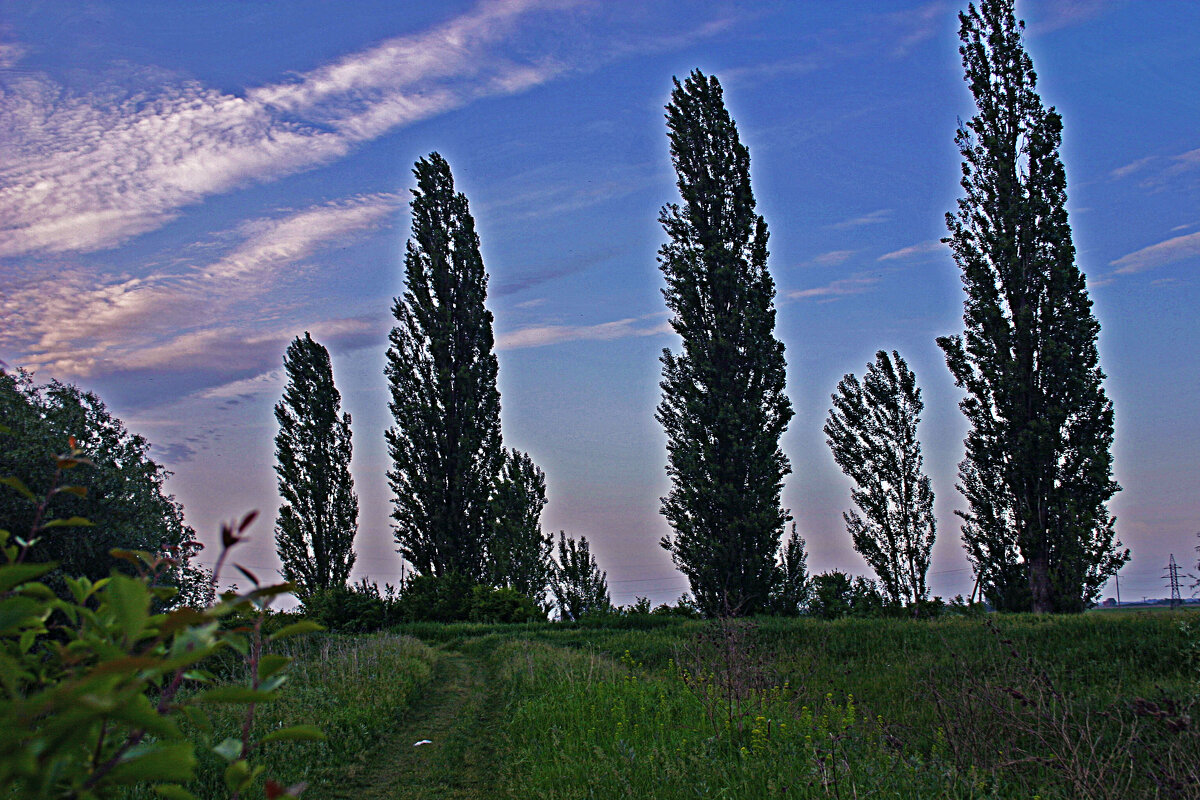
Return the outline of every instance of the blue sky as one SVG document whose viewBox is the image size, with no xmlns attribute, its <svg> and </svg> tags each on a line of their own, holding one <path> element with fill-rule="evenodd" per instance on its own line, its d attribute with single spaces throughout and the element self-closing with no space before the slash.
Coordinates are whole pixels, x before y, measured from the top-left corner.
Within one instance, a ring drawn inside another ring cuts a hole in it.
<svg viewBox="0 0 1200 800">
<path fill-rule="evenodd" d="M 916 371 L 927 402 L 921 430 L 940 523 L 929 583 L 938 595 L 966 594 L 972 582 L 957 536 L 955 473 L 965 431 L 956 390 L 933 339 L 962 329 L 958 271 L 939 240 L 958 193 L 955 121 L 974 113 L 957 58 L 957 2 L 735 3 L 478 2 L 430 4 L 385 2 L 0 3 L 0 359 L 95 390 L 175 474 L 168 484 L 203 540 L 212 542 L 219 522 L 256 507 L 265 514 L 240 561 L 269 572 L 275 565 L 270 521 L 277 506 L 272 446 L 284 348 L 306 329 L 330 348 L 345 408 L 353 415 L 355 480 L 361 507 L 356 576 L 395 581 L 401 568 L 391 537 L 383 430 L 390 424 L 382 366 L 392 299 L 401 292 L 411 164 L 434 149 L 446 156 L 478 222 L 495 318 L 506 443 L 529 451 L 547 473 L 549 500 L 543 524 L 591 540 L 617 602 L 674 600 L 687 586 L 662 549 L 665 440 L 654 419 L 661 349 L 674 346 L 660 292 L 658 209 L 676 198 L 662 115 L 672 80 L 696 67 L 718 76 L 751 156 L 754 191 L 769 226 L 780 336 L 787 348 L 789 393 L 797 413 L 782 443 L 794 466 L 783 495 L 809 545 L 810 568 L 866 572 L 840 521 L 850 487 L 830 457 L 821 428 L 839 378 L 862 370 L 878 348 L 897 349 Z M 1164 595 L 1161 576 L 1169 554 L 1193 564 L 1200 522 L 1200 371 L 1197 273 L 1200 255 L 1200 3 L 1047 0 L 1019 5 L 1044 99 L 1062 111 L 1072 226 L 1101 327 L 1101 356 L 1116 409 L 1117 531 L 1134 556 L 1121 575 L 1122 599 Z"/>
</svg>

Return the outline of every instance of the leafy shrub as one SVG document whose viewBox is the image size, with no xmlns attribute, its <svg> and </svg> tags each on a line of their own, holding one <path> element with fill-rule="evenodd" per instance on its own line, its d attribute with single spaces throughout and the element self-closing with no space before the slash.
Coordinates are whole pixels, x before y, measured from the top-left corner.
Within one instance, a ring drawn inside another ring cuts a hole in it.
<svg viewBox="0 0 1200 800">
<path fill-rule="evenodd" d="M 546 614 L 533 599 L 510 587 L 493 588 L 483 585 L 476 585 L 472 590 L 471 606 L 469 614 L 470 620 L 475 622 L 518 623 L 541 621 L 546 620 Z"/>
<path fill-rule="evenodd" d="M 399 602 L 394 590 L 389 584 L 382 594 L 376 584 L 369 584 L 364 578 L 360 583 L 349 586 L 333 587 L 316 591 L 305 600 L 303 607 L 304 615 L 331 630 L 352 633 L 361 633 L 378 631 L 401 620 Z"/>
<path fill-rule="evenodd" d="M 261 623 L 273 598 L 292 589 L 290 583 L 263 587 L 247 572 L 255 587 L 246 593 L 229 592 L 209 608 L 179 607 L 163 614 L 155 611 L 176 599 L 178 588 L 160 583 L 179 563 L 146 551 L 112 550 L 111 556 L 128 562 L 135 576 L 116 571 L 101 579 L 62 575 L 63 597 L 40 580 L 59 565 L 29 559 L 39 537 L 48 530 L 89 525 L 80 515 L 47 520 L 50 501 L 77 488 L 61 485 L 64 472 L 89 463 L 72 437 L 69 452 L 55 457 L 56 468 L 40 499 L 15 475 L 0 480 L 35 502 L 28 538 L 0 529 L 0 738 L 0 796 L 31 798 L 98 798 L 115 796 L 131 787 L 153 785 L 158 793 L 174 799 L 193 796 L 180 785 L 195 777 L 196 747 L 182 735 L 181 722 L 203 731 L 211 731 L 208 708 L 217 703 L 244 707 L 242 736 L 225 738 L 210 749 L 223 762 L 223 788 L 235 798 L 255 785 L 265 768 L 251 764 L 261 746 L 280 740 L 321 738 L 312 726 L 283 727 L 255 740 L 251 733 L 257 704 L 274 701 L 291 659 L 267 652 L 267 642 L 318 628 L 312 623 L 295 623 L 265 638 Z M 208 667 L 216 655 L 233 651 L 243 658 L 247 679 L 243 685 L 218 685 Z M 254 518 L 254 513 L 222 531 L 223 549 L 216 572 Z M 268 780 L 265 789 L 270 799 L 298 795 L 304 787 L 286 789 Z M 254 609 L 254 624 L 222 627 L 223 619 Z"/>
<path fill-rule="evenodd" d="M 456 573 L 449 573 L 444 575 L 429 574 L 413 576 L 406 581 L 400 591 L 398 601 L 398 615 L 402 620 L 412 622 L 446 622 L 465 621 L 470 619 L 473 582 L 468 578 Z"/>
</svg>

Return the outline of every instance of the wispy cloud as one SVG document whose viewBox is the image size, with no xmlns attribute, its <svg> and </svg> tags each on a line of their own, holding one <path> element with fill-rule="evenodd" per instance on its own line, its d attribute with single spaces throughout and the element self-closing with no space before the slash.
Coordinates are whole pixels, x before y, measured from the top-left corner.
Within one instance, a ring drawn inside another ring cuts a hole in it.
<svg viewBox="0 0 1200 800">
<path fill-rule="evenodd" d="M 856 273 L 849 277 L 835 280 L 822 286 L 789 292 L 787 296 L 792 299 L 812 299 L 816 298 L 828 300 L 836 299 L 843 296 L 863 293 L 868 291 L 883 278 L 882 274 Z"/>
<path fill-rule="evenodd" d="M 953 19 L 948 13 L 949 5 L 941 0 L 936 0 L 920 6 L 890 15 L 890 19 L 895 26 L 895 38 L 892 44 L 892 55 L 897 58 L 905 56 L 917 45 L 932 38 L 947 25 L 947 20 Z"/>
<path fill-rule="evenodd" d="M 1148 156 L 1135 160 L 1110 171 L 1109 175 L 1114 179 L 1121 179 L 1140 171 L 1156 160 L 1156 156 Z"/>
<path fill-rule="evenodd" d="M 1128 254 L 1110 262 L 1111 266 L 1117 267 L 1114 274 L 1133 274 L 1168 264 L 1200 256 L 1200 232 L 1175 237 Z"/>
<path fill-rule="evenodd" d="M 888 222 L 892 214 L 892 209 L 880 209 L 860 216 L 843 220 L 828 227 L 835 229 L 849 229 L 867 225 Z"/>
<path fill-rule="evenodd" d="M 1042 0 L 1042 2 L 1029 6 L 1038 11 L 1038 17 L 1030 21 L 1028 28 L 1030 35 L 1035 36 L 1084 23 L 1099 16 L 1108 8 L 1116 4 L 1113 0 Z"/>
<path fill-rule="evenodd" d="M 604 341 L 635 337 L 651 336 L 671 332 L 670 323 L 661 319 L 661 313 L 639 317 L 633 317 L 589 326 L 543 325 L 525 327 L 497 336 L 496 345 L 498 350 L 512 350 L 545 346 L 572 341 Z"/>
<path fill-rule="evenodd" d="M 843 263 L 858 251 L 852 250 L 833 250 L 818 255 L 812 258 L 809 263 L 819 266 L 835 266 Z"/>
<path fill-rule="evenodd" d="M 902 260 L 939 251 L 944 249 L 943 244 L 938 240 L 928 240 L 923 242 L 886 253 L 878 257 L 877 261 Z"/>
<path fill-rule="evenodd" d="M 1139 184 L 1146 189 L 1162 189 L 1171 181 L 1200 168 L 1200 148 L 1169 156 L 1151 155 L 1140 158 L 1112 170 L 1109 174 L 1112 179 L 1117 180 L 1123 179 L 1135 174 L 1143 174 Z"/>
<path fill-rule="evenodd" d="M 26 282 L 0 300 L 0 343 L 22 352 L 24 364 L 51 369 L 56 374 L 77 377 L 115 371 L 161 368 L 175 369 L 219 362 L 234 370 L 261 367 L 262 352 L 277 345 L 285 309 L 275 298 L 279 287 L 304 274 L 305 260 L 326 247 L 388 225 L 402 198 L 388 194 L 349 198 L 245 224 L 237 233 L 241 240 L 222 257 L 208 263 L 173 272 L 161 271 L 144 276 L 102 275 L 71 268 Z"/>
<path fill-rule="evenodd" d="M 518 64 L 496 52 L 521 19 L 534 10 L 559 7 L 547 0 L 494 0 L 425 32 L 392 39 L 283 82 L 232 94 L 190 82 L 144 94 L 74 94 L 44 77 L 16 77 L 0 95 L 0 145 L 7 153 L 0 171 L 0 256 L 103 249 L 167 223 L 185 206 L 248 183 L 271 180 L 342 157 L 354 146 L 400 127 L 462 106 L 478 98 L 518 92 L 554 78 L 564 67 L 551 58 Z"/>
</svg>

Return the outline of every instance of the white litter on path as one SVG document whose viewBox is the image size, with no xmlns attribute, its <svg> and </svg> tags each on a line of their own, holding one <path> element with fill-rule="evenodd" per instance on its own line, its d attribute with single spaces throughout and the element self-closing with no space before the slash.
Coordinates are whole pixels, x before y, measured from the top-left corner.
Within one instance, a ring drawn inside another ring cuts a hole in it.
<svg viewBox="0 0 1200 800">
<path fill-rule="evenodd" d="M 414 747 L 430 744 L 433 742 L 427 739 L 423 739 L 414 743 Z"/>
</svg>

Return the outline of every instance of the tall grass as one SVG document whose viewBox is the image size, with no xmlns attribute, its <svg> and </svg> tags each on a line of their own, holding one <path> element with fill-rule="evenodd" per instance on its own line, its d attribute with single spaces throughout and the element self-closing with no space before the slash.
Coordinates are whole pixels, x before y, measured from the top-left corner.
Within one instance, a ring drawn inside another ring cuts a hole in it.
<svg viewBox="0 0 1200 800">
<path fill-rule="evenodd" d="M 285 741 L 266 744 L 255 760 L 266 767 L 264 775 L 287 787 L 301 782 L 310 785 L 306 797 L 322 798 L 324 786 L 360 771 L 379 742 L 396 723 L 429 680 L 438 653 L 413 637 L 390 635 L 355 636 L 320 634 L 286 640 L 278 645 L 276 652 L 295 657 L 287 680 L 276 701 L 257 705 L 254 741 L 275 729 L 301 724 L 315 724 L 327 737 L 322 741 Z M 228 796 L 222 777 L 226 763 L 210 751 L 211 747 L 227 737 L 239 737 L 245 712 L 237 706 L 210 707 L 211 733 L 193 727 L 188 733 L 197 743 L 198 765 L 197 778 L 188 788 L 199 798 Z"/>
<path fill-rule="evenodd" d="M 505 777 L 511 797 L 963 797 L 1200 797 L 1200 735 L 1192 723 L 1198 686 L 1185 656 L 1189 643 L 1176 618 L 1156 617 L 1000 617 L 990 624 L 979 619 L 909 620 L 762 620 L 732 651 L 703 623 L 684 622 L 651 630 L 534 628 L 495 649 L 496 673 L 510 703 L 503 738 L 510 748 Z"/>
</svg>

